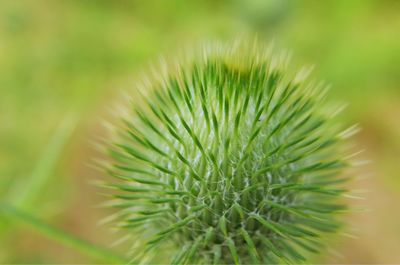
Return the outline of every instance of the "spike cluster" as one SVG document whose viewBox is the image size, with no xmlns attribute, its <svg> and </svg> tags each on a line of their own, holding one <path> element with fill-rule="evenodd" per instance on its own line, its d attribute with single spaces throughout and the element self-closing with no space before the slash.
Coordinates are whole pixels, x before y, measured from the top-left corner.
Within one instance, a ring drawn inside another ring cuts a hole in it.
<svg viewBox="0 0 400 265">
<path fill-rule="evenodd" d="M 341 138 L 321 104 L 325 94 L 322 86 L 308 84 L 298 77 L 292 78 L 286 76 L 282 61 L 260 49 L 247 47 L 241 48 L 208 50 L 188 63 L 181 64 L 175 72 L 146 88 L 152 91 L 145 97 L 141 107 L 132 106 L 132 111 L 116 129 L 117 135 L 108 149 L 113 161 L 106 170 L 119 181 L 107 185 L 115 190 L 113 205 L 120 208 L 118 216 L 122 226 L 141 236 L 144 256 L 166 248 L 168 258 L 172 264 L 256 264 L 297 263 L 306 261 L 305 252 L 320 252 L 326 232 L 336 232 L 340 225 L 336 218 L 337 214 L 346 208 L 337 200 L 347 191 L 339 186 L 344 181 L 340 173 L 346 162 L 342 160 L 339 149 Z"/>
</svg>

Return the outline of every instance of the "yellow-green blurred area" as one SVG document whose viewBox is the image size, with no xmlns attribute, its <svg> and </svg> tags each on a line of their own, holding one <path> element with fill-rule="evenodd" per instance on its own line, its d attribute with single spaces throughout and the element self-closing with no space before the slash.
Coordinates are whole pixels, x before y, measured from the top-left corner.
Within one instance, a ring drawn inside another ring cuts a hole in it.
<svg viewBox="0 0 400 265">
<path fill-rule="evenodd" d="M 366 198 L 358 203 L 370 211 L 352 214 L 349 220 L 351 232 L 355 237 L 341 236 L 331 245 L 332 249 L 316 258 L 317 263 L 400 263 L 400 5 L 400 0 L 345 0 L 323 1 L 265 0 L 137 0 L 0 0 L 0 200 L 25 210 L 48 223 L 84 239 L 121 252 L 124 248 L 112 245 L 120 236 L 107 227 L 97 224 L 111 212 L 98 206 L 104 199 L 90 182 L 101 177 L 101 173 L 90 166 L 92 158 L 98 155 L 92 144 L 105 135 L 102 120 L 110 117 L 109 113 L 123 91 L 129 91 L 134 85 L 136 79 L 150 63 L 157 62 L 160 55 L 180 53 L 183 48 L 195 46 L 204 41 L 220 40 L 228 42 L 244 36 L 256 36 L 267 44 L 273 39 L 277 49 L 286 48 L 293 52 L 293 66 L 315 64 L 314 77 L 323 79 L 332 85 L 330 99 L 349 104 L 342 117 L 344 124 L 358 123 L 363 130 L 353 139 L 356 149 L 366 149 L 359 157 L 373 162 L 358 168 L 356 180 L 350 185 L 357 190 L 367 190 L 361 195 Z M 0 216 L 0 263 L 103 263 L 44 235 L 30 225 Z"/>
</svg>

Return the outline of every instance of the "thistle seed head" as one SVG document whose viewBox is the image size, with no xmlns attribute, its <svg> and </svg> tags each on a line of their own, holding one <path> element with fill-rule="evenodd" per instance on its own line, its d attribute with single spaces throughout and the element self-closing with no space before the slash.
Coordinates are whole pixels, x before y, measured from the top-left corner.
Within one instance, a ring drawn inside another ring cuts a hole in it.
<svg viewBox="0 0 400 265">
<path fill-rule="evenodd" d="M 108 186 L 114 188 L 113 197 L 117 200 L 113 205 L 119 207 L 119 220 L 121 225 L 139 237 L 146 255 L 162 249 L 167 249 L 169 261 L 174 264 L 295 263 L 306 261 L 305 252 L 320 252 L 326 233 L 338 231 L 340 224 L 336 217 L 346 207 L 338 200 L 346 190 L 340 187 L 342 180 L 341 171 L 346 165 L 340 150 L 341 136 L 328 112 L 323 108 L 324 88 L 304 81 L 304 71 L 293 77 L 287 74 L 284 65 L 286 60 L 251 45 L 243 45 L 239 47 L 206 49 L 201 55 L 181 64 L 171 73 L 147 86 L 149 93 L 133 103 L 128 114 L 116 128 L 116 134 L 108 149 L 112 161 L 107 170 L 117 180 Z"/>
</svg>

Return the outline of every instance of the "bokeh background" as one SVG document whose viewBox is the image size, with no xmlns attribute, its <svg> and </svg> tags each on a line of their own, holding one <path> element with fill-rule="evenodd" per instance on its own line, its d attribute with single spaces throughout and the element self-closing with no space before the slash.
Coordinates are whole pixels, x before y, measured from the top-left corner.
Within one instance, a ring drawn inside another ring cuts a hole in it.
<svg viewBox="0 0 400 265">
<path fill-rule="evenodd" d="M 90 182 L 102 174 L 89 166 L 93 157 L 97 155 L 92 143 L 105 134 L 101 122 L 108 114 L 121 92 L 131 88 L 138 74 L 160 55 L 177 53 L 183 48 L 208 40 L 230 41 L 244 35 L 257 35 L 260 40 L 268 43 L 273 39 L 277 47 L 293 51 L 293 65 L 315 64 L 314 77 L 321 78 L 332 84 L 330 99 L 349 104 L 342 118 L 345 124 L 358 123 L 363 130 L 353 139 L 357 148 L 366 150 L 359 156 L 373 162 L 361 167 L 353 186 L 357 190 L 367 190 L 361 203 L 370 210 L 353 214 L 349 218 L 353 233 L 357 237 L 344 236 L 332 243 L 332 250 L 316 258 L 316 263 L 400 263 L 400 0 L 337 0 L 333 1 L 257 0 L 66 0 L 0 0 L 0 200 L 37 217 L 49 224 L 84 239 L 107 247 L 119 237 L 108 228 L 97 223 L 109 214 L 109 210 L 97 207 L 103 199 Z M 0 263 L 103 263 L 106 261 L 86 255 L 51 236 L 52 232 L 0 214 Z M 122 251 L 122 247 L 115 246 L 115 252 Z"/>
</svg>

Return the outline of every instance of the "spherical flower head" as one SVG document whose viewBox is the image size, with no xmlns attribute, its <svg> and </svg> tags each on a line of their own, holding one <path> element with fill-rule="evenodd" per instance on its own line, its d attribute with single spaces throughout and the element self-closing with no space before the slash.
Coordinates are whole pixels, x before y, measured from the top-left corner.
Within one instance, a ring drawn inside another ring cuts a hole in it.
<svg viewBox="0 0 400 265">
<path fill-rule="evenodd" d="M 341 171 L 346 165 L 340 147 L 343 136 L 333 122 L 331 113 L 324 108 L 325 88 L 321 85 L 305 82 L 303 70 L 293 77 L 287 74 L 285 56 L 276 56 L 252 43 L 232 47 L 221 46 L 204 49 L 200 55 L 192 56 L 190 60 L 170 67 L 169 73 L 145 86 L 147 94 L 140 99 L 135 98 L 122 124 L 116 127 L 116 134 L 108 150 L 113 160 L 107 171 L 118 180 L 109 186 L 115 189 L 112 196 L 116 199 L 113 205 L 119 207 L 119 225 L 137 237 L 136 242 L 139 246 L 135 251 L 137 259 L 162 256 L 164 260 L 158 262 L 180 264 L 256 264 L 297 263 L 306 261 L 307 252 L 320 252 L 326 233 L 337 231 L 341 223 L 335 217 L 346 208 L 340 201 L 340 197 L 347 191 L 339 186 L 343 181 Z"/>
</svg>

